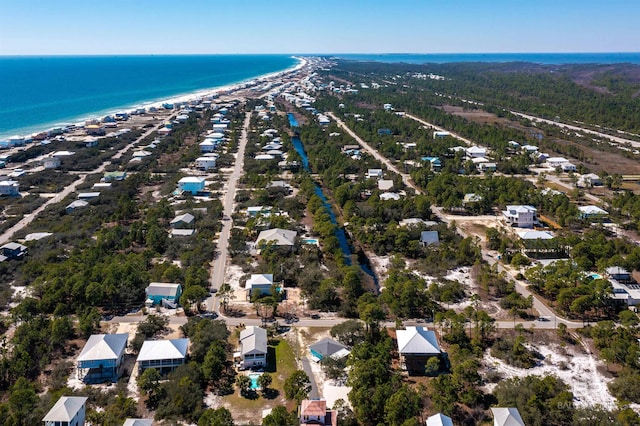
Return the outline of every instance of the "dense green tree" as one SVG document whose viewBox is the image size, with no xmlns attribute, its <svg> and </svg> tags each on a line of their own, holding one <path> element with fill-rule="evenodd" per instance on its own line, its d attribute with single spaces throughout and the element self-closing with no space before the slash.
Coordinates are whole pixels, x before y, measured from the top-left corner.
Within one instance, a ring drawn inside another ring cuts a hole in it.
<svg viewBox="0 0 640 426">
<path fill-rule="evenodd" d="M 217 409 L 207 409 L 203 412 L 198 421 L 198 426 L 235 426 L 231 412 L 227 408 L 221 407 Z"/>
<path fill-rule="evenodd" d="M 305 372 L 301 370 L 296 370 L 284 381 L 284 387 L 285 397 L 288 399 L 294 399 L 299 404 L 303 399 L 307 398 L 308 394 L 311 390 L 311 383 L 309 378 Z"/>
</svg>

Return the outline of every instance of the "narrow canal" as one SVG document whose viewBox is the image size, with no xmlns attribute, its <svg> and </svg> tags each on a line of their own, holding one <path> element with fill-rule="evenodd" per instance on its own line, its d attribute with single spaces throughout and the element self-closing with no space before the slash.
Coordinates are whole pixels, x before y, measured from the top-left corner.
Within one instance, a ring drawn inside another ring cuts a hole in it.
<svg viewBox="0 0 640 426">
<path fill-rule="evenodd" d="M 352 265 L 352 251 L 347 239 L 344 229 L 341 225 L 336 227 L 335 235 L 342 251 L 347 265 Z M 314 182 L 314 191 L 322 201 L 325 208 L 330 217 L 332 224 L 338 225 L 337 218 L 330 203 L 324 194 L 320 185 Z M 301 157 L 303 168 L 310 173 L 309 162 L 302 140 L 297 136 L 292 137 L 292 143 L 295 149 Z M 379 287 L 378 279 L 375 274 L 366 261 L 368 260 L 365 258 L 365 262 L 360 262 L 359 265 L 362 270 L 373 279 L 377 291 Z M 298 127 L 298 123 L 293 114 L 288 112 L 289 125 L 294 129 Z"/>
</svg>

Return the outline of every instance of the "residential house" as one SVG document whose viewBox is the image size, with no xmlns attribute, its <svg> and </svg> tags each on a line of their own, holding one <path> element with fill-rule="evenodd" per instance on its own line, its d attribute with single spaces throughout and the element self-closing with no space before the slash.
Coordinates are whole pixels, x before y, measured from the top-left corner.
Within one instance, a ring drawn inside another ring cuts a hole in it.
<svg viewBox="0 0 640 426">
<path fill-rule="evenodd" d="M 97 198 L 100 196 L 100 192 L 80 192 L 82 193 L 78 193 L 78 199 L 83 200 L 88 200 L 92 199 Z"/>
<path fill-rule="evenodd" d="M 85 424 L 86 405 L 87 397 L 62 396 L 42 419 L 44 426 L 84 426 Z"/>
<path fill-rule="evenodd" d="M 219 144 L 219 142 L 217 142 L 212 139 L 205 139 L 204 141 L 199 144 L 200 150 L 203 153 L 210 153 L 215 151 Z"/>
<path fill-rule="evenodd" d="M 163 340 L 153 340 L 144 342 L 140 350 L 137 360 L 139 374 L 149 368 L 157 368 L 161 374 L 169 373 L 178 367 L 185 364 L 189 342 L 189 338 L 179 338 L 181 339 Z"/>
<path fill-rule="evenodd" d="M 537 210 L 535 207 L 528 205 L 507 205 L 506 210 L 502 211 L 504 217 L 511 226 L 525 228 L 533 228 L 535 223 Z"/>
<path fill-rule="evenodd" d="M 312 425 L 337 426 L 337 412 L 332 410 L 327 409 L 326 400 L 316 399 L 306 399 L 301 401 L 299 412 L 300 426 L 308 426 Z"/>
<path fill-rule="evenodd" d="M 439 157 L 425 156 L 420 159 L 424 162 L 428 162 L 430 165 L 432 170 L 435 171 L 440 171 L 442 167 L 442 163 Z"/>
<path fill-rule="evenodd" d="M 196 231 L 195 229 L 184 229 L 174 228 L 170 230 L 170 237 L 188 237 L 194 235 Z"/>
<path fill-rule="evenodd" d="M 383 108 L 388 111 L 393 110 L 392 104 L 388 103 L 384 103 L 386 104 L 383 104 Z"/>
<path fill-rule="evenodd" d="M 92 148 L 97 147 L 99 142 L 98 138 L 90 137 L 87 136 L 87 137 L 83 139 L 83 143 L 84 143 L 86 148 Z"/>
<path fill-rule="evenodd" d="M 106 127 L 95 124 L 91 125 L 85 126 L 85 131 L 87 135 L 96 136 L 104 136 L 106 132 L 105 128 Z"/>
<path fill-rule="evenodd" d="M 257 161 L 265 161 L 274 160 L 276 157 L 274 155 L 268 154 L 258 154 L 253 158 Z"/>
<path fill-rule="evenodd" d="M 550 157 L 546 159 L 547 166 L 554 169 L 558 168 L 562 168 L 563 165 L 569 163 L 569 162 L 566 158 L 562 157 Z"/>
<path fill-rule="evenodd" d="M 320 113 L 317 117 L 319 125 L 322 126 L 327 126 L 329 123 L 330 125 L 330 120 L 328 116 L 321 114 Z"/>
<path fill-rule="evenodd" d="M 249 326 L 240 332 L 240 346 L 241 368 L 250 368 L 254 366 L 266 366 L 267 358 L 267 333 L 265 329 L 257 326 Z"/>
<path fill-rule="evenodd" d="M 121 334 L 105 334 L 91 335 L 77 359 L 77 377 L 87 383 L 101 383 L 107 381 L 116 382 L 119 378 L 129 335 L 126 332 Z"/>
<path fill-rule="evenodd" d="M 415 227 L 422 226 L 429 227 L 436 226 L 438 222 L 432 221 L 426 221 L 421 218 L 406 218 L 408 219 L 404 219 L 399 222 L 399 226 L 410 227 Z"/>
<path fill-rule="evenodd" d="M 468 193 L 463 196 L 462 204 L 463 206 L 467 206 L 479 203 L 484 199 L 481 195 L 474 193 Z"/>
<path fill-rule="evenodd" d="M 295 240 L 297 236 L 297 232 L 295 231 L 282 229 L 278 228 L 274 228 L 260 232 L 254 246 L 260 246 L 258 245 L 269 243 L 277 247 L 293 247 L 295 244 Z"/>
<path fill-rule="evenodd" d="M 339 359 L 347 356 L 350 352 L 347 347 L 336 341 L 330 338 L 325 338 L 321 340 L 310 346 L 310 352 L 312 357 L 320 361 L 326 357 L 329 357 L 335 359 Z"/>
<path fill-rule="evenodd" d="M 579 217 L 582 219 L 602 219 L 608 216 L 609 213 L 605 210 L 601 208 L 594 205 L 589 205 L 585 206 L 579 206 L 578 209 L 580 212 Z"/>
<path fill-rule="evenodd" d="M 183 290 L 179 283 L 165 283 L 151 282 L 145 290 L 146 298 L 147 299 L 146 303 L 150 305 L 165 304 L 174 305 L 178 303 Z"/>
<path fill-rule="evenodd" d="M 426 426 L 453 426 L 453 423 L 451 418 L 441 413 L 437 413 L 437 414 L 431 416 L 427 418 L 426 422 Z"/>
<path fill-rule="evenodd" d="M 516 141 L 511 140 L 509 141 L 508 142 L 508 146 L 513 149 L 517 149 L 520 148 L 520 143 Z"/>
<path fill-rule="evenodd" d="M 123 426 L 152 426 L 153 424 L 153 420 L 151 419 L 141 419 L 127 418 L 123 424 Z"/>
<path fill-rule="evenodd" d="M 487 152 L 485 148 L 480 147 L 476 146 L 473 146 L 466 149 L 466 156 L 471 159 L 475 158 L 486 157 Z"/>
<path fill-rule="evenodd" d="M 204 191 L 205 185 L 205 179 L 200 177 L 190 176 L 181 178 L 178 182 L 178 191 L 183 192 L 189 192 L 194 195 Z"/>
<path fill-rule="evenodd" d="M 544 231 L 530 230 L 526 230 L 528 231 L 523 231 L 517 232 L 518 236 L 523 240 L 527 241 L 536 240 L 549 240 L 554 238 L 550 232 Z"/>
<path fill-rule="evenodd" d="M 522 145 L 522 150 L 529 154 L 534 154 L 538 152 L 538 147 L 536 146 L 526 144 L 528 145 Z"/>
<path fill-rule="evenodd" d="M 59 157 L 48 156 L 42 160 L 42 165 L 44 169 L 56 169 L 60 167 L 61 163 L 61 161 Z"/>
<path fill-rule="evenodd" d="M 20 195 L 19 188 L 19 184 L 17 181 L 9 180 L 0 181 L 0 196 L 16 196 Z"/>
<path fill-rule="evenodd" d="M 76 210 L 76 209 L 85 207 L 89 205 L 90 204 L 86 201 L 82 200 L 78 200 L 74 201 L 68 205 L 67 205 L 65 209 L 66 213 L 71 213 Z"/>
<path fill-rule="evenodd" d="M 214 169 L 215 169 L 216 165 L 217 158 L 212 156 L 203 156 L 197 158 L 194 163 L 194 167 L 200 170 L 207 171 Z"/>
<path fill-rule="evenodd" d="M 170 226 L 173 228 L 181 228 L 190 227 L 193 225 L 195 218 L 192 214 L 188 213 L 184 213 L 175 217 L 172 221 L 171 219 Z"/>
<path fill-rule="evenodd" d="M 437 231 L 422 231 L 421 234 L 420 239 L 420 243 L 423 247 L 432 246 L 430 245 L 438 246 L 439 244 L 439 236 Z"/>
<path fill-rule="evenodd" d="M 392 201 L 397 201 L 401 199 L 401 198 L 400 194 L 392 192 L 384 192 L 379 195 L 380 200 L 385 201 L 394 200 Z"/>
<path fill-rule="evenodd" d="M 383 176 L 383 170 L 381 169 L 368 169 L 367 174 L 367 178 L 382 178 Z"/>
<path fill-rule="evenodd" d="M 425 367 L 429 358 L 434 357 L 440 357 L 442 353 L 437 340 L 435 332 L 429 330 L 421 326 L 407 326 L 405 330 L 400 329 L 396 331 L 398 350 L 401 360 L 409 374 L 423 374 L 425 371 Z"/>
<path fill-rule="evenodd" d="M 577 171 L 577 167 L 572 163 L 569 162 L 562 164 L 560 167 L 562 171 L 566 173 L 570 172 L 574 172 Z"/>
<path fill-rule="evenodd" d="M 494 417 L 494 426 L 525 426 L 525 424 L 521 417 L 519 412 L 517 408 L 511 407 L 491 407 L 491 410 Z"/>
<path fill-rule="evenodd" d="M 289 194 L 292 193 L 293 189 L 291 185 L 289 183 L 282 180 L 274 180 L 267 185 L 266 189 L 273 188 L 280 188 L 286 190 Z"/>
<path fill-rule="evenodd" d="M 270 216 L 271 214 L 272 207 L 268 206 L 249 206 L 251 207 L 247 207 L 246 211 L 248 216 L 253 217 L 260 216 L 258 215 L 265 216 Z"/>
<path fill-rule="evenodd" d="M 260 296 L 267 295 L 271 295 L 271 289 L 274 283 L 273 280 L 273 274 L 252 274 L 250 278 L 246 282 L 245 287 L 247 291 L 247 300 L 251 300 L 253 295 L 256 294 Z"/>
<path fill-rule="evenodd" d="M 28 250 L 26 246 L 15 242 L 10 242 L 0 246 L 0 253 L 4 256 L 9 259 L 20 259 L 26 255 Z"/>
<path fill-rule="evenodd" d="M 127 176 L 126 172 L 124 171 L 113 171 L 109 172 L 105 172 L 103 176 L 102 180 L 107 183 L 115 181 L 123 181 Z"/>
<path fill-rule="evenodd" d="M 441 138 L 445 138 L 446 137 L 451 136 L 451 133 L 446 131 L 434 131 L 433 134 L 433 139 Z"/>
<path fill-rule="evenodd" d="M 618 266 L 612 266 L 605 269 L 605 272 L 608 278 L 621 282 L 629 283 L 633 281 L 632 277 L 630 272 L 623 268 Z"/>
<path fill-rule="evenodd" d="M 602 180 L 598 175 L 593 173 L 588 173 L 590 174 L 585 174 L 580 177 L 577 182 L 576 185 L 580 187 L 591 187 L 602 186 L 603 184 Z"/>
<path fill-rule="evenodd" d="M 389 180 L 382 179 L 378 180 L 378 189 L 384 191 L 388 191 L 392 189 L 394 185 L 394 184 L 393 180 Z"/>
</svg>

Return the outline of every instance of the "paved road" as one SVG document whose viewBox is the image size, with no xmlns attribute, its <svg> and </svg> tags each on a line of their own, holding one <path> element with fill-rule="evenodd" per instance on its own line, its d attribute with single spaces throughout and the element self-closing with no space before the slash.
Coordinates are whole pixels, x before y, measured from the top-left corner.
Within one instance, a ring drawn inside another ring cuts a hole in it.
<svg viewBox="0 0 640 426">
<path fill-rule="evenodd" d="M 583 128 L 576 126 L 545 119 L 513 111 L 508 111 L 512 114 L 521 117 L 525 118 L 533 122 L 540 122 L 553 125 L 559 127 L 580 132 L 591 134 L 620 144 L 628 144 L 636 148 L 640 148 L 640 142 L 611 135 Z"/>
<path fill-rule="evenodd" d="M 228 246 L 232 222 L 231 217 L 233 213 L 234 202 L 236 193 L 237 183 L 243 170 L 245 150 L 248 138 L 248 130 L 251 116 L 251 112 L 247 112 L 239 141 L 239 145 L 233 170 L 228 179 L 228 187 L 223 202 L 223 215 L 222 228 L 218 241 L 216 257 L 213 262 L 213 267 L 211 273 L 210 285 L 211 289 L 215 291 L 219 290 L 224 281 L 226 265 L 228 256 Z M 206 300 L 207 310 L 218 312 L 219 308 L 219 299 L 213 295 Z"/>
<path fill-rule="evenodd" d="M 53 204 L 61 201 L 75 190 L 80 185 L 85 182 L 87 176 L 91 174 L 102 173 L 107 166 L 111 164 L 111 160 L 107 160 L 94 170 L 81 174 L 79 178 L 35 210 L 29 214 L 25 215 L 23 219 L 0 235 L 0 245 L 4 244 L 12 238 L 13 234 L 21 230 L 29 224 L 43 211 L 49 206 Z M 165 124 L 160 124 L 159 126 L 150 128 L 147 132 L 143 133 L 140 137 L 117 152 L 112 159 L 118 159 L 140 141 Z"/>
<path fill-rule="evenodd" d="M 513 271 L 498 261 L 487 253 L 483 253 L 483 259 L 490 265 L 497 265 L 498 272 L 504 272 L 508 279 L 514 283 L 516 291 L 526 298 L 532 295 L 534 303 L 534 309 L 538 312 L 541 317 L 549 317 L 554 319 L 553 321 L 543 322 L 538 321 L 530 322 L 522 322 L 530 327 L 532 323 L 539 328 L 552 328 L 561 322 L 572 328 L 584 326 L 582 322 L 571 321 L 557 316 L 554 311 L 542 302 L 539 297 L 528 290 L 526 283 L 516 279 Z M 423 193 L 411 180 L 409 175 L 402 173 L 386 158 L 381 155 L 361 138 L 343 122 L 332 113 L 327 114 L 334 119 L 339 126 L 343 129 L 360 144 L 364 149 L 370 153 L 377 159 L 385 164 L 389 169 L 402 176 L 404 184 L 415 190 L 419 194 Z M 449 217 L 443 213 L 441 209 L 436 207 L 432 207 L 433 212 L 445 223 L 450 223 Z M 440 131 L 447 131 L 409 114 L 405 114 L 406 117 L 413 119 L 425 125 L 430 126 Z M 512 322 L 506 322 L 499 328 L 512 328 L 515 324 Z M 469 144 L 473 144 L 470 141 L 457 135 L 453 134 L 451 135 Z M 459 232 L 465 236 L 463 231 L 458 229 Z"/>
</svg>

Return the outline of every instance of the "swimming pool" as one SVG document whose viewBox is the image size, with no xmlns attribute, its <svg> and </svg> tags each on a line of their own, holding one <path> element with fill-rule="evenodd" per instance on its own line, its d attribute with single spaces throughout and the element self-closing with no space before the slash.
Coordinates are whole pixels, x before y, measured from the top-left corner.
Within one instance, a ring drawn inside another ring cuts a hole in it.
<svg viewBox="0 0 640 426">
<path fill-rule="evenodd" d="M 259 373 L 252 373 L 247 376 L 251 379 L 251 384 L 250 389 L 255 390 L 261 389 L 258 383 L 258 378 L 259 378 L 261 374 Z"/>
<path fill-rule="evenodd" d="M 318 245 L 319 241 L 318 239 L 314 239 L 310 238 L 308 239 L 303 239 L 302 242 L 304 244 L 313 244 Z"/>
</svg>

